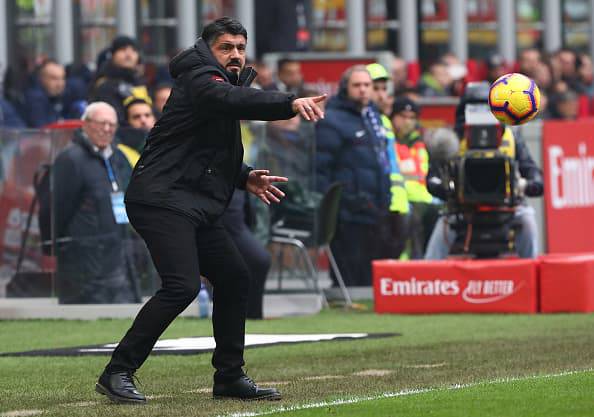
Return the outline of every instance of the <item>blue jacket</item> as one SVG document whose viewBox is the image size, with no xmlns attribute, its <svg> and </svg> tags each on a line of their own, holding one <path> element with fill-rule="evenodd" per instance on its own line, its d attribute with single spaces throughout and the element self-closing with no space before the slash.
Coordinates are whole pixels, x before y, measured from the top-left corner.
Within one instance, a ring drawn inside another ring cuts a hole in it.
<svg viewBox="0 0 594 417">
<path fill-rule="evenodd" d="M 59 120 L 66 119 L 79 119 L 86 104 L 83 100 L 84 87 L 81 81 L 68 79 L 64 92 L 61 96 L 50 98 L 39 84 L 33 86 L 26 90 L 24 97 L 23 114 L 26 122 L 29 127 L 41 127 Z"/>
<path fill-rule="evenodd" d="M 18 113 L 12 104 L 8 101 L 1 97 L 0 98 L 0 127 L 13 128 L 24 128 L 25 125 Z"/>
<path fill-rule="evenodd" d="M 326 191 L 330 184 L 337 181 L 344 183 L 339 215 L 342 221 L 364 224 L 375 224 L 379 216 L 387 213 L 390 199 L 389 166 L 387 172 L 378 155 L 378 149 L 386 149 L 385 138 L 380 139 L 369 124 L 365 122 L 361 112 L 354 102 L 340 95 L 331 98 L 327 106 L 324 118 L 316 124 L 316 188 L 322 193 Z M 372 107 L 379 121 L 380 116 L 376 108 Z"/>
</svg>

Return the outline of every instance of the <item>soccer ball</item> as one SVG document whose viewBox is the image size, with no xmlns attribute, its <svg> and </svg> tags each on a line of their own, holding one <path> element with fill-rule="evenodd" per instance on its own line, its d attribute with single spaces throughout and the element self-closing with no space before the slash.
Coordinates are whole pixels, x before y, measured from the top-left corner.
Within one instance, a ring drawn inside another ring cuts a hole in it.
<svg viewBox="0 0 594 417">
<path fill-rule="evenodd" d="M 523 124 L 534 118 L 538 112 L 540 104 L 540 92 L 535 82 L 525 75 L 518 73 L 510 73 L 500 77 L 491 85 L 489 93 L 489 105 L 492 113 L 500 122 L 510 125 L 516 125 Z"/>
</svg>

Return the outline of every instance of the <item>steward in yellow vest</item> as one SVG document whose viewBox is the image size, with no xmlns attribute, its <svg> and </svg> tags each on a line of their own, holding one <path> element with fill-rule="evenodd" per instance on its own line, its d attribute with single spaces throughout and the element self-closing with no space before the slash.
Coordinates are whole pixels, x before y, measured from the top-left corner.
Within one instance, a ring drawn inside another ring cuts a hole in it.
<svg viewBox="0 0 594 417">
<path fill-rule="evenodd" d="M 396 140 L 395 145 L 399 161 L 400 171 L 404 180 L 405 188 L 411 208 L 407 231 L 407 236 L 410 243 L 409 258 L 414 259 L 419 259 L 423 257 L 425 247 L 438 214 L 438 206 L 433 203 L 435 198 L 427 191 L 426 178 L 429 167 L 429 155 L 417 126 L 417 120 L 420 110 L 416 102 L 406 97 L 398 97 L 394 103 L 392 111 L 391 118 Z"/>
<path fill-rule="evenodd" d="M 407 218 L 409 211 L 409 204 L 404 182 L 400 169 L 395 143 L 395 136 L 390 118 L 384 113 L 389 113 L 391 109 L 388 90 L 388 82 L 390 76 L 384 67 L 377 62 L 366 67 L 371 76 L 373 83 L 372 100 L 381 112 L 381 120 L 377 127 L 379 136 L 385 138 L 385 143 L 389 164 L 389 180 L 390 184 L 389 197 L 389 212 L 380 220 L 381 224 L 377 237 L 378 247 L 377 258 L 398 258 L 404 249 L 407 226 Z"/>
</svg>

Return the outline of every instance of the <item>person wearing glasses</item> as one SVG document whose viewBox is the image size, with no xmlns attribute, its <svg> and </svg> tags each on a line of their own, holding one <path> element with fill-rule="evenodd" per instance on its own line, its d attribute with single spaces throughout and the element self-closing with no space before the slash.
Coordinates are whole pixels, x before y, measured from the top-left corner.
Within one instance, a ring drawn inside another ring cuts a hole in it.
<svg viewBox="0 0 594 417">
<path fill-rule="evenodd" d="M 123 153 L 117 147 L 112 145 L 118 124 L 116 110 L 106 102 L 94 102 L 89 105 L 82 116 L 83 127 L 75 132 L 72 142 L 58 155 L 53 166 L 53 195 L 54 231 L 56 239 L 57 271 L 57 292 L 60 303 L 67 304 L 130 303 L 140 302 L 139 288 L 129 255 L 124 246 L 130 230 L 123 201 L 123 196 L 131 175 L 131 167 Z"/>
</svg>

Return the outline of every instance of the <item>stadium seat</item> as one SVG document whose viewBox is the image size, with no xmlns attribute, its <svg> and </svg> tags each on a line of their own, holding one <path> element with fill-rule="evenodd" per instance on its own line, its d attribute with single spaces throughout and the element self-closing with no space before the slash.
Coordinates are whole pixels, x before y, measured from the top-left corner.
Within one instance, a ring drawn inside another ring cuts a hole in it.
<svg viewBox="0 0 594 417">
<path fill-rule="evenodd" d="M 308 275 L 304 278 L 313 284 L 314 289 L 322 294 L 325 304 L 326 300 L 318 285 L 318 272 L 309 254 L 308 249 L 315 248 L 327 256 L 333 271 L 338 282 L 347 307 L 352 306 L 352 301 L 332 252 L 330 245 L 335 233 L 341 194 L 343 186 L 341 183 L 334 183 L 328 189 L 324 195 L 316 212 L 316 224 L 313 231 L 284 228 L 282 222 L 272 226 L 271 242 L 286 247 L 292 247 L 305 265 Z M 278 267 L 282 268 L 282 257 L 284 253 L 281 249 Z M 279 274 L 279 288 L 282 280 L 282 269 Z"/>
</svg>

